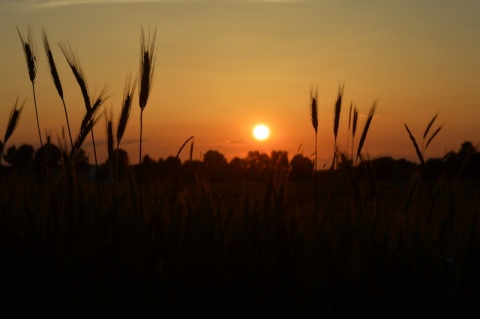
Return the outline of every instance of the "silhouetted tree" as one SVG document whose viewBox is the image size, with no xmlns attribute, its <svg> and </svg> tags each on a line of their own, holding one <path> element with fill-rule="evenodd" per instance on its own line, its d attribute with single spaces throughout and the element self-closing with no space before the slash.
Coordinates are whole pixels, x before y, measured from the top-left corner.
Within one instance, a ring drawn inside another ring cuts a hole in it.
<svg viewBox="0 0 480 319">
<path fill-rule="evenodd" d="M 196 178 L 203 176 L 204 172 L 204 165 L 202 161 L 198 160 L 186 160 L 182 165 L 182 170 L 183 174 L 188 182 L 194 182 L 198 179 Z"/>
<path fill-rule="evenodd" d="M 404 159 L 396 160 L 391 157 L 381 157 L 370 160 L 370 165 L 375 175 L 375 179 L 379 181 L 396 180 L 404 180 L 409 179 L 417 168 L 417 165 Z"/>
<path fill-rule="evenodd" d="M 230 181 L 235 182 L 239 182 L 244 181 L 246 172 L 248 165 L 247 161 L 238 157 L 235 157 L 228 163 L 227 168 L 228 176 Z"/>
<path fill-rule="evenodd" d="M 291 169 L 289 176 L 289 180 L 294 181 L 307 181 L 312 180 L 313 174 L 314 164 L 309 158 L 304 156 L 300 154 L 296 154 L 292 159 L 290 163 Z"/>
<path fill-rule="evenodd" d="M 275 169 L 277 173 L 283 172 L 287 172 L 289 168 L 288 153 L 289 152 L 283 151 L 277 151 L 273 150 L 271 153 L 270 159 L 271 163 L 271 167 Z"/>
<path fill-rule="evenodd" d="M 60 166 L 62 159 L 62 153 L 59 147 L 51 143 L 50 138 L 51 137 L 47 137 L 47 143 L 38 149 L 35 154 L 33 161 L 33 166 L 38 175 L 46 172 L 46 170 L 52 172 L 57 170 Z"/>
<path fill-rule="evenodd" d="M 140 167 L 142 173 L 143 181 L 146 182 L 150 182 L 154 180 L 158 177 L 158 169 L 157 164 L 147 153 L 143 158 Z"/>
<path fill-rule="evenodd" d="M 84 149 L 80 148 L 77 152 L 75 159 L 76 164 L 79 171 L 86 172 L 90 167 L 88 156 L 88 155 Z"/>
<path fill-rule="evenodd" d="M 249 178 L 253 180 L 265 180 L 268 175 L 268 170 L 270 167 L 270 159 L 268 155 L 258 151 L 249 151 L 246 159 L 247 165 L 247 173 Z"/>
<path fill-rule="evenodd" d="M 17 149 L 15 145 L 9 147 L 4 157 L 5 161 L 9 164 L 16 168 L 24 169 L 30 166 L 32 162 L 35 151 L 32 145 L 27 144 L 23 144 Z"/>
<path fill-rule="evenodd" d="M 460 164 L 459 170 L 460 178 L 467 179 L 471 180 L 480 178 L 480 156 L 475 147 L 471 142 L 465 141 L 461 146 L 458 154 L 459 166 Z"/>
<path fill-rule="evenodd" d="M 204 154 L 203 161 L 206 173 L 210 181 L 214 182 L 223 181 L 227 179 L 225 175 L 227 166 L 227 161 L 224 155 L 217 151 L 213 150 L 209 150 Z"/>
<path fill-rule="evenodd" d="M 177 178 L 181 171 L 182 166 L 181 161 L 179 158 L 173 156 L 169 156 L 162 162 L 161 163 L 161 170 L 160 170 L 162 179 L 173 179 Z"/>
<path fill-rule="evenodd" d="M 113 174 L 117 173 L 117 180 L 122 181 L 126 180 L 127 174 L 127 170 L 129 166 L 129 158 L 127 152 L 121 148 L 120 148 L 113 151 L 112 159 L 108 158 L 103 165 L 98 166 L 95 176 L 98 181 L 114 180 L 114 176 Z M 115 169 L 115 163 L 111 163 L 112 160 L 116 162 L 118 165 Z M 111 168 L 114 170 L 111 173 Z M 116 158 L 118 153 L 118 159 Z"/>
</svg>

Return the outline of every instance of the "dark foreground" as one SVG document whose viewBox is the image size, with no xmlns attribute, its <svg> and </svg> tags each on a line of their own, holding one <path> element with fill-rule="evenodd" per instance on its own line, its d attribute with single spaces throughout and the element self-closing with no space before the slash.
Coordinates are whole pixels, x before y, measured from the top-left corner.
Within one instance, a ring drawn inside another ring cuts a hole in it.
<svg viewBox="0 0 480 319">
<path fill-rule="evenodd" d="M 144 185 L 142 197 L 133 182 L 120 183 L 114 197 L 113 185 L 83 185 L 81 193 L 69 188 L 69 183 L 62 180 L 47 183 L 23 182 L 2 186 L 0 206 L 0 317 L 112 318 L 129 316 L 142 318 L 179 317 L 265 318 L 273 317 L 300 318 L 350 318 L 354 316 L 385 318 L 458 318 L 480 317 L 480 241 L 478 216 L 480 187 L 478 183 L 436 183 L 434 188 L 424 183 L 353 183 L 323 180 L 315 187 L 311 184 L 289 184 L 273 178 L 265 184 L 213 185 L 202 182 L 192 185 L 175 182 Z"/>
</svg>

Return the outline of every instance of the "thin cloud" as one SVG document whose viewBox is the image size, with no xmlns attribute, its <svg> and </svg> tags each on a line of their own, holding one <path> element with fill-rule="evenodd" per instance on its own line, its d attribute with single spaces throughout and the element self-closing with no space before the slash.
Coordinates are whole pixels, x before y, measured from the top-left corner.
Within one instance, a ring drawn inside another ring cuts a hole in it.
<svg viewBox="0 0 480 319">
<path fill-rule="evenodd" d="M 246 147 L 248 146 L 246 142 L 242 140 L 227 140 L 222 142 L 204 143 L 199 143 L 198 146 L 209 147 L 224 147 L 241 148 Z"/>
<path fill-rule="evenodd" d="M 11 1 L 14 3 L 21 5 L 36 7 L 59 7 L 79 5 L 96 4 L 116 4 L 139 3 L 183 3 L 214 2 L 227 2 L 234 3 L 232 2 L 257 3 L 299 3 L 308 2 L 308 0 L 212 0 L 144 0 L 26 0 L 24 1 Z"/>
<path fill-rule="evenodd" d="M 224 146 L 233 147 L 246 147 L 247 145 L 245 141 L 241 140 L 228 140 L 224 142 Z"/>
</svg>

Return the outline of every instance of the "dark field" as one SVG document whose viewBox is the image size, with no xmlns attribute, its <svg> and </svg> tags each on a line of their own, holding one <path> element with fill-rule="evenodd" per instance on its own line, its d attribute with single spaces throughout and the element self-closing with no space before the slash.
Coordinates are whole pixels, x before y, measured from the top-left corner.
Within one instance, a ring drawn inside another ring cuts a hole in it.
<svg viewBox="0 0 480 319">
<path fill-rule="evenodd" d="M 0 209 L 1 317 L 118 317 L 127 315 L 138 317 L 161 317 L 166 316 L 246 318 L 295 317 L 349 318 L 356 315 L 386 318 L 457 318 L 480 314 L 477 297 L 480 293 L 480 244 L 478 218 L 480 186 L 476 181 L 437 181 L 432 189 L 424 180 L 415 178 L 401 182 L 350 181 L 338 176 L 331 176 L 317 182 L 287 182 L 286 175 L 272 173 L 265 182 L 237 183 L 189 183 L 176 179 L 147 183 L 143 188 L 143 206 L 138 204 L 138 188 L 132 179 L 119 183 L 115 198 L 112 184 L 83 183 L 80 192 L 71 192 L 67 179 L 61 177 L 39 182 L 30 179 L 9 181 L 1 186 Z"/>
</svg>

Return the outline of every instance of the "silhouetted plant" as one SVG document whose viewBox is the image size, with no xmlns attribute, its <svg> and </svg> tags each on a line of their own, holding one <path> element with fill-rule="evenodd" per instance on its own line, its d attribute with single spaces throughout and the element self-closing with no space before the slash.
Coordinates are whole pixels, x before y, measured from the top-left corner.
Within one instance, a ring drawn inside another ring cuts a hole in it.
<svg viewBox="0 0 480 319">
<path fill-rule="evenodd" d="M 21 106 L 18 106 L 18 96 L 13 107 L 10 113 L 9 120 L 8 120 L 6 129 L 3 141 L 0 145 L 0 164 L 1 164 L 3 157 L 4 148 L 9 139 L 15 130 L 16 128 L 25 103 L 24 101 Z"/>
<path fill-rule="evenodd" d="M 46 31 L 42 30 L 43 39 L 45 51 L 48 59 L 49 67 L 52 78 L 58 94 L 61 98 L 64 110 L 69 136 L 70 146 L 73 150 L 73 141 L 71 131 L 68 114 L 64 97 L 63 90 L 61 82 L 56 66 L 53 55 L 50 48 Z"/>
<path fill-rule="evenodd" d="M 26 61 L 30 82 L 31 80 L 33 94 L 35 111 L 37 124 L 38 134 L 39 134 L 40 146 L 43 146 L 43 144 L 40 127 L 36 98 L 35 82 L 37 70 L 37 61 L 38 59 L 36 55 L 36 50 L 34 42 L 30 25 L 29 24 L 26 38 L 17 27 L 17 30 L 20 38 Z"/>
<path fill-rule="evenodd" d="M 139 96 L 140 118 L 140 130 L 139 153 L 139 166 L 141 165 L 142 157 L 142 146 L 143 124 L 143 111 L 145 110 L 148 100 L 150 94 L 154 76 L 155 64 L 155 53 L 156 31 L 156 27 L 151 35 L 151 32 L 145 37 L 143 29 L 141 30 L 140 55 Z M 142 197 L 142 185 L 141 172 L 139 171 L 140 201 L 140 213 L 143 214 Z"/>
</svg>

